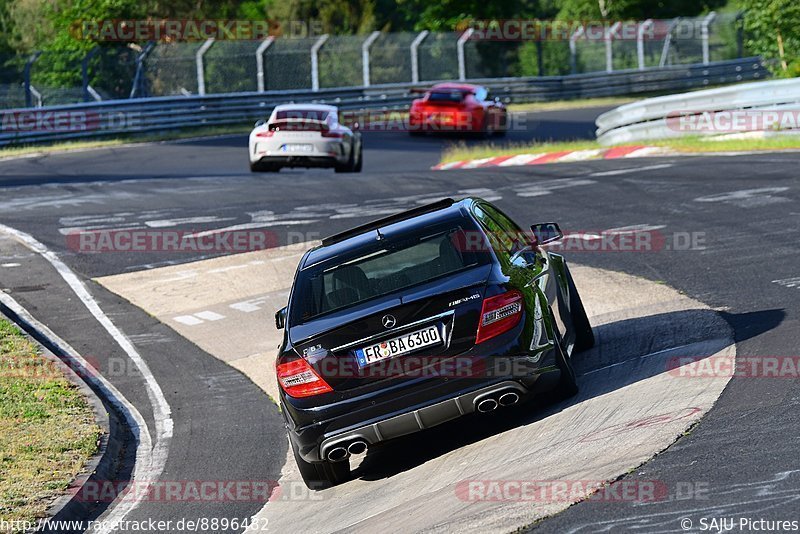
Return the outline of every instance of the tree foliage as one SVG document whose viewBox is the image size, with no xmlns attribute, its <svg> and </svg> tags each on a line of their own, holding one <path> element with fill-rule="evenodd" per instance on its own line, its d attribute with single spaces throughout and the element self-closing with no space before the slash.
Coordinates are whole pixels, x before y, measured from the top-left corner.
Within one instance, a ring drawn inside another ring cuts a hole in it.
<svg viewBox="0 0 800 534">
<path fill-rule="evenodd" d="M 747 45 L 750 50 L 769 60 L 769 65 L 773 72 L 782 76 L 800 76 L 800 3 L 796 0 L 745 0 L 742 5 L 747 11 L 745 19 L 745 29 L 748 35 Z"/>
</svg>

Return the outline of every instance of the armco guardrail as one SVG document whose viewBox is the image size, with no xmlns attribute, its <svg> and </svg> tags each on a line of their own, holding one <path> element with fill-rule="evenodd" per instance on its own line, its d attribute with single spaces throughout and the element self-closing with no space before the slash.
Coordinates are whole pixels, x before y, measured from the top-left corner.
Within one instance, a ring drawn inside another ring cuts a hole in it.
<svg viewBox="0 0 800 534">
<path fill-rule="evenodd" d="M 710 135 L 724 133 L 714 129 L 681 129 L 676 127 L 679 118 L 710 112 L 715 113 L 740 110 L 762 111 L 766 110 L 781 111 L 800 111 L 800 79 L 785 79 L 742 84 L 734 86 L 652 98 L 621 106 L 600 116 L 596 121 L 598 142 L 607 145 L 652 139 L 676 137 L 686 135 Z M 760 121 L 732 125 L 730 130 L 745 131 L 750 127 L 758 126 Z"/>
<path fill-rule="evenodd" d="M 313 102 L 334 104 L 345 110 L 384 110 L 405 109 L 415 96 L 411 89 L 436 82 L 421 84 L 392 84 L 353 88 L 326 89 L 317 91 L 274 91 L 179 97 L 160 97 L 10 110 L 0 113 L 3 117 L 0 146 L 38 143 L 189 128 L 211 125 L 242 124 L 266 117 L 275 105 L 288 102 Z M 722 84 L 765 77 L 767 73 L 758 58 L 746 58 L 708 64 L 552 77 L 483 79 L 471 81 L 488 87 L 493 94 L 510 103 L 634 94 L 646 92 L 682 90 L 712 84 Z"/>
</svg>

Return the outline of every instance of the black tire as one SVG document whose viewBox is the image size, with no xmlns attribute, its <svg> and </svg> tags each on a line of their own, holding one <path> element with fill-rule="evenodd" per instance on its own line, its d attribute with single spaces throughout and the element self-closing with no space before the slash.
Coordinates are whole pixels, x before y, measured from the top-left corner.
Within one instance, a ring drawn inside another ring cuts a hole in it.
<svg viewBox="0 0 800 534">
<path fill-rule="evenodd" d="M 360 146 L 359 149 L 356 163 L 353 172 L 359 173 L 362 171 L 363 163 L 363 146 Z"/>
<path fill-rule="evenodd" d="M 254 163 L 250 162 L 250 168 L 251 172 L 279 172 L 281 167 L 275 164 L 260 163 L 258 162 Z"/>
<path fill-rule="evenodd" d="M 304 482 L 309 489 L 316 490 L 325 489 L 342 483 L 347 481 L 352 477 L 348 460 L 337 462 L 331 462 L 325 461 L 318 463 L 313 463 L 307 462 L 302 458 L 293 442 L 291 444 L 296 462 Z"/>
<path fill-rule="evenodd" d="M 585 351 L 591 349 L 595 344 L 595 340 L 591 325 L 586 314 L 583 304 L 568 268 L 566 271 L 570 302 L 570 312 L 576 336 L 573 353 Z"/>
<path fill-rule="evenodd" d="M 355 158 L 355 151 L 352 146 L 348 160 L 345 164 L 335 164 L 334 169 L 336 173 L 346 173 L 355 172 L 356 163 Z"/>
<path fill-rule="evenodd" d="M 576 377 L 571 361 L 562 347 L 560 337 L 556 342 L 556 363 L 561 373 L 558 384 L 553 392 L 556 401 L 567 399 L 577 394 L 579 389 L 577 384 Z"/>
</svg>

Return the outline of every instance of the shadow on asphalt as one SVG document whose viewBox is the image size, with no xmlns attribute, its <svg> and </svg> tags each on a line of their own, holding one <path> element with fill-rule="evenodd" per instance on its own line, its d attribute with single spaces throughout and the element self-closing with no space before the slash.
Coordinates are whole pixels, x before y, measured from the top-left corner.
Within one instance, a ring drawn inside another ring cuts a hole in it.
<svg viewBox="0 0 800 534">
<path fill-rule="evenodd" d="M 579 394 L 571 399 L 554 404 L 541 397 L 485 415 L 473 415 L 386 443 L 371 450 L 359 467 L 353 473 L 353 477 L 368 481 L 385 479 L 421 465 L 435 458 L 503 432 L 540 421 L 568 407 L 619 389 L 670 370 L 670 361 L 676 357 L 706 358 L 725 347 L 724 338 L 730 339 L 729 325 L 744 324 L 750 326 L 745 331 L 737 330 L 736 342 L 740 342 L 773 329 L 783 321 L 785 314 L 782 310 L 770 310 L 741 314 L 723 314 L 707 309 L 665 313 L 615 322 L 594 327 L 598 344 L 592 350 L 574 355 L 574 365 L 580 388 Z M 717 339 L 721 342 L 701 354 L 667 351 L 680 339 L 680 346 Z M 629 360 L 631 372 L 594 373 L 610 366 L 622 370 Z M 665 350 L 663 355 L 653 354 Z M 645 360 L 642 355 L 651 355 Z"/>
</svg>

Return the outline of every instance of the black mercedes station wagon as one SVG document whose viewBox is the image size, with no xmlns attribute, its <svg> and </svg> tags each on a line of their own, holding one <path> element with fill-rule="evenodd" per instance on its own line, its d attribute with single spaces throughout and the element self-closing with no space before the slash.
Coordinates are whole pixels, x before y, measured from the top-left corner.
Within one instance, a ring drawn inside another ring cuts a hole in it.
<svg viewBox="0 0 800 534">
<path fill-rule="evenodd" d="M 457 201 L 447 199 L 369 223 L 323 240 L 321 245 L 306 252 L 299 264 L 287 306 L 276 313 L 276 327 L 286 330 L 276 364 L 282 410 L 298 467 L 308 487 L 321 488 L 340 483 L 351 477 L 349 458 L 390 440 L 477 412 L 486 413 L 517 403 L 533 394 L 551 391 L 563 399 L 578 392 L 570 357 L 594 345 L 593 333 L 564 258 L 541 247 L 563 237 L 556 223 L 535 224 L 527 233 L 495 206 L 476 197 Z"/>
</svg>

